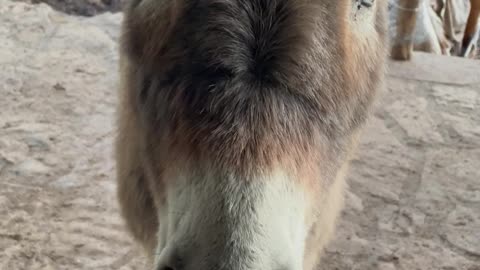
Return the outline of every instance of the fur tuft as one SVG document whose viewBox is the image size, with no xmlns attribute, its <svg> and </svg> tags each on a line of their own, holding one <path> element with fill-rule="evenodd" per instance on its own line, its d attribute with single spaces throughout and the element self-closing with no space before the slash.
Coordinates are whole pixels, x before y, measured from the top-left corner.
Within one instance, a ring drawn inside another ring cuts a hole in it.
<svg viewBox="0 0 480 270">
<path fill-rule="evenodd" d="M 289 76 L 289 72 L 299 70 L 295 67 L 308 46 L 312 27 L 309 27 L 309 10 L 302 1 L 280 0 L 264 0 L 242 1 L 217 0 L 208 2 L 204 11 L 198 9 L 197 13 L 206 14 L 202 20 L 208 21 L 202 29 L 199 44 L 208 45 L 200 51 L 205 52 L 204 59 L 211 67 L 221 67 L 227 69 L 234 75 L 249 78 L 256 82 L 273 83 Z"/>
<path fill-rule="evenodd" d="M 144 126 L 148 127 L 146 141 L 156 144 L 160 137 L 163 145 L 157 148 L 166 153 L 175 153 L 183 158 L 212 164 L 227 171 L 232 170 L 244 174 L 256 173 L 261 168 L 270 168 L 276 163 L 291 163 L 290 167 L 300 167 L 310 153 L 316 156 L 315 151 L 326 140 L 337 140 L 328 147 L 334 152 L 344 137 L 364 121 L 373 92 L 375 80 L 370 81 L 360 76 L 353 52 L 357 51 L 346 9 L 351 1 L 271 0 L 211 0 L 173 1 L 144 0 L 130 6 L 126 13 L 123 32 L 123 51 L 131 64 L 130 97 Z M 373 61 L 380 63 L 376 57 L 371 57 Z M 147 147 L 150 152 L 159 150 Z M 359 64 L 364 65 L 369 58 Z M 158 152 L 151 156 L 161 156 Z"/>
</svg>

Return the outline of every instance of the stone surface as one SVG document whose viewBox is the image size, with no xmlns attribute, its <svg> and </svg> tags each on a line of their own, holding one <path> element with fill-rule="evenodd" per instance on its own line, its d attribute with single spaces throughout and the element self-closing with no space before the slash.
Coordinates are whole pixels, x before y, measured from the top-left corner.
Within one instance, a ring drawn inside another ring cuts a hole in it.
<svg viewBox="0 0 480 270">
<path fill-rule="evenodd" d="M 0 0 L 0 154 L 0 269 L 30 270 L 45 269 L 144 269 L 144 260 L 124 230 L 116 204 L 112 154 L 113 116 L 116 99 L 118 32 L 121 14 L 106 14 L 90 18 L 70 17 L 54 11 L 46 5 L 31 5 Z M 335 240 L 327 249 L 321 270 L 480 270 L 480 94 L 480 62 L 415 53 L 414 61 L 407 63 L 391 63 L 387 85 L 363 136 L 359 151 L 353 162 L 349 178 L 350 190 L 347 195 L 347 207 L 342 214 Z"/>
<path fill-rule="evenodd" d="M 421 81 L 438 83 L 449 84 L 458 86 L 463 85 L 467 85 L 480 84 L 480 78 L 478 68 L 478 61 L 471 61 L 468 59 L 457 57 L 449 57 L 447 61 L 445 57 L 434 57 L 430 54 L 417 52 L 414 56 L 411 62 L 392 62 L 389 68 L 392 77 L 407 79 L 415 79 Z"/>
<path fill-rule="evenodd" d="M 16 1 L 21 1 L 34 4 L 42 3 L 46 3 L 50 5 L 55 9 L 72 15 L 91 16 L 99 14 L 105 12 L 115 12 L 120 11 L 125 0 L 13 0 Z"/>
</svg>

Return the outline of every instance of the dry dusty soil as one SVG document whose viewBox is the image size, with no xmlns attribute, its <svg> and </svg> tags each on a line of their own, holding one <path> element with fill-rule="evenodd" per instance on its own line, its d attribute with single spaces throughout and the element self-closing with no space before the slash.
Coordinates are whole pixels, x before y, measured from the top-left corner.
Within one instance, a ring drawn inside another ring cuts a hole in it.
<svg viewBox="0 0 480 270">
<path fill-rule="evenodd" d="M 47 4 L 36 5 L 0 0 L 0 270 L 143 269 L 143 259 L 124 230 L 116 204 L 112 154 L 113 118 L 116 101 L 118 30 L 122 15 L 108 13 L 89 18 L 69 16 L 52 10 Z M 353 162 L 346 208 L 341 218 L 336 238 L 326 251 L 323 270 L 480 270 L 480 61 L 416 54 L 414 60 L 408 63 L 390 63 L 388 82 L 362 140 L 359 153 Z"/>
</svg>

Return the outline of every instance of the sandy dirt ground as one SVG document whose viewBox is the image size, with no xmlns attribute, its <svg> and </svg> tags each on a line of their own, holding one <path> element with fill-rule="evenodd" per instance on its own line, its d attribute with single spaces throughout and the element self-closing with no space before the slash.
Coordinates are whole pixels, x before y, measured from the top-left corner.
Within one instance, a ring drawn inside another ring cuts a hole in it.
<svg viewBox="0 0 480 270">
<path fill-rule="evenodd" d="M 113 122 L 116 99 L 118 30 L 122 14 L 105 14 L 89 18 L 73 17 L 54 11 L 47 5 L 36 5 L 0 0 L 0 270 L 144 269 L 143 257 L 125 232 L 116 204 L 112 154 Z M 351 189 L 347 194 L 347 207 L 342 215 L 335 240 L 327 249 L 322 270 L 480 270 L 480 136 L 480 61 L 416 54 L 413 63 L 390 63 L 388 82 L 362 140 L 359 153 L 353 162 L 349 180 Z"/>
</svg>

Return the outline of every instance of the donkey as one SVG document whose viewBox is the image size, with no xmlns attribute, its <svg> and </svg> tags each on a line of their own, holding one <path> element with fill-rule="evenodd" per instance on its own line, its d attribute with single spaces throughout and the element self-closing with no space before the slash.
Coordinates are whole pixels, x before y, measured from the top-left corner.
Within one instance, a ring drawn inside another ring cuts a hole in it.
<svg viewBox="0 0 480 270">
<path fill-rule="evenodd" d="M 153 269 L 172 270 L 225 270 L 268 269 L 310 270 L 320 265 L 322 250 L 334 234 L 337 217 L 343 205 L 344 180 L 350 158 L 355 149 L 357 137 L 367 119 L 377 91 L 382 85 L 387 48 L 386 1 L 356 0 L 133 0 L 126 6 L 120 50 L 121 85 L 118 112 L 118 137 L 115 142 L 119 204 L 128 229 L 145 250 Z"/>
</svg>

